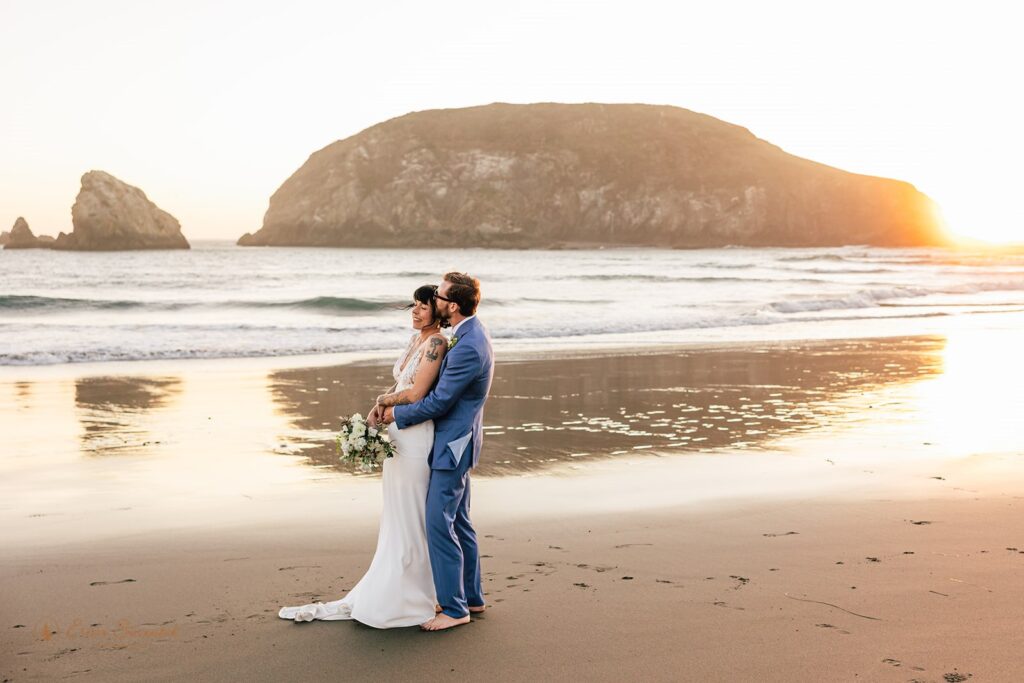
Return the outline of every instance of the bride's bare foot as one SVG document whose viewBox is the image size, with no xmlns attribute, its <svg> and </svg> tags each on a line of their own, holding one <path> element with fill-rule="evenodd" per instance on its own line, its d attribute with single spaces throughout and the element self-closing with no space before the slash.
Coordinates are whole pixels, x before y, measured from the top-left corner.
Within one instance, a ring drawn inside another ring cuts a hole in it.
<svg viewBox="0 0 1024 683">
<path fill-rule="evenodd" d="M 427 631 L 435 631 L 447 629 L 463 624 L 470 623 L 471 619 L 469 614 L 461 618 L 455 619 L 443 613 L 439 613 L 437 616 L 421 625 L 421 629 Z"/>
</svg>

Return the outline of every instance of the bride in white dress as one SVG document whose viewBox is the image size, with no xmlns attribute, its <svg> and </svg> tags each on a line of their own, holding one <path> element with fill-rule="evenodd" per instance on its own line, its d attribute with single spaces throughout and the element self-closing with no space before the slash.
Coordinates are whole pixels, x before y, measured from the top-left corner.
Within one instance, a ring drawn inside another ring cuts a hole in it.
<svg viewBox="0 0 1024 683">
<path fill-rule="evenodd" d="M 432 577 L 425 527 L 425 507 L 430 474 L 428 459 L 433 444 L 434 422 L 428 421 L 399 430 L 394 423 L 388 424 L 388 433 L 396 449 L 395 455 L 382 464 L 383 505 L 376 551 L 367 572 L 345 597 L 335 601 L 280 608 L 279 617 L 296 621 L 352 619 L 375 628 L 407 627 L 421 624 L 435 617 L 436 595 Z M 433 301 L 435 287 L 428 285 L 416 290 L 412 307 L 413 335 L 405 351 L 392 367 L 395 384 L 390 393 L 379 396 L 377 405 L 414 402 L 427 394 L 438 375 L 442 358 L 447 348 L 447 341 L 439 332 L 440 322 L 434 314 Z"/>
</svg>

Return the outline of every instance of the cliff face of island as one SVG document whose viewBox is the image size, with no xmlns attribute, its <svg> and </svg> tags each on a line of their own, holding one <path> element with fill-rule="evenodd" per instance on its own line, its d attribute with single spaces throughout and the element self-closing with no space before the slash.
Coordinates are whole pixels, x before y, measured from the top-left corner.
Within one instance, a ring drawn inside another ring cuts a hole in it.
<svg viewBox="0 0 1024 683">
<path fill-rule="evenodd" d="M 60 233 L 53 245 L 54 249 L 79 250 L 189 249 L 190 245 L 182 234 L 179 222 L 170 214 L 156 206 L 139 188 L 129 185 L 102 171 L 89 171 L 82 176 L 80 191 L 72 208 L 73 233 Z"/>
<path fill-rule="evenodd" d="M 273 194 L 260 231 L 239 238 L 239 245 L 449 247 L 453 246 L 544 247 L 599 245 L 645 245 L 666 247 L 878 245 L 887 246 L 931 245 L 945 242 L 932 201 L 907 182 L 850 173 L 789 154 L 738 126 L 681 108 L 638 104 L 494 104 L 471 108 L 417 112 L 385 122 L 319 150 Z"/>
</svg>

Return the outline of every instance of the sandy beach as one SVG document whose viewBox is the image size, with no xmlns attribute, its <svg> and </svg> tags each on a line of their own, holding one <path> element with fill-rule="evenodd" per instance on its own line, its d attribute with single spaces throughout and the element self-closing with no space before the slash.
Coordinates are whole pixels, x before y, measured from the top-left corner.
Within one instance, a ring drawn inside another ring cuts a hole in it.
<svg viewBox="0 0 1024 683">
<path fill-rule="evenodd" d="M 333 419 L 367 407 L 390 370 L 377 363 L 275 367 L 275 362 L 74 367 L 0 381 L 5 436 L 0 521 L 6 542 L 0 572 L 4 680 L 149 680 L 412 679 L 529 680 L 1010 681 L 1024 678 L 1020 607 L 1024 598 L 1024 450 L 1020 430 L 1022 368 L 1013 355 L 1022 335 L 1009 327 L 916 337 L 684 347 L 641 354 L 501 358 L 487 411 L 484 461 L 474 480 L 473 514 L 482 542 L 488 611 L 463 628 L 429 635 L 414 629 L 379 631 L 351 622 L 292 623 L 276 617 L 280 605 L 339 598 L 360 578 L 373 552 L 380 501 L 378 476 L 355 476 L 337 464 L 329 441 Z"/>
</svg>

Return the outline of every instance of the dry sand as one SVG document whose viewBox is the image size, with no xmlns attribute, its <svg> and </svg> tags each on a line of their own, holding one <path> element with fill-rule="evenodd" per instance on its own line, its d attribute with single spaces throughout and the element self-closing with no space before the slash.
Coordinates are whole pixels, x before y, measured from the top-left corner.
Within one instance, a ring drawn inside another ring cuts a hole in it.
<svg viewBox="0 0 1024 683">
<path fill-rule="evenodd" d="M 480 518 L 489 611 L 465 627 L 430 635 L 414 629 L 379 631 L 350 622 L 291 623 L 275 617 L 280 605 L 339 598 L 365 568 L 375 536 L 367 532 L 341 537 L 331 525 L 279 527 L 111 542 L 47 553 L 3 564 L 5 677 L 11 680 L 310 680 L 424 679 L 450 675 L 477 680 L 752 680 L 1011 681 L 1023 678 L 1021 606 L 1024 602 L 1024 519 L 1020 495 L 989 499 L 838 502 L 803 500 L 709 506 L 700 512 L 692 509 L 501 524 Z"/>
</svg>

